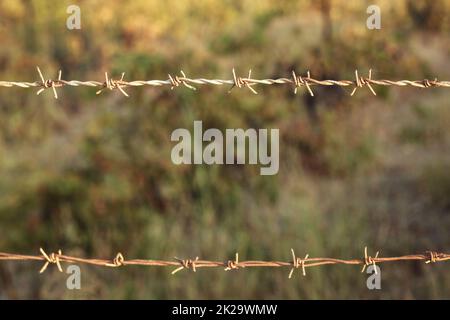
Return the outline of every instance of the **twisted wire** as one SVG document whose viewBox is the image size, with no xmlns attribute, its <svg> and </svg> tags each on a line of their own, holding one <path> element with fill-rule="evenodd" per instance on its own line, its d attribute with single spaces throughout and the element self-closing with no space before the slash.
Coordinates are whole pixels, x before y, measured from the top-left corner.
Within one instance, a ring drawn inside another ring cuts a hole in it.
<svg viewBox="0 0 450 320">
<path fill-rule="evenodd" d="M 112 259 L 84 258 L 62 254 L 62 250 L 48 254 L 41 248 L 40 255 L 28 255 L 0 252 L 0 261 L 39 261 L 44 263 L 40 270 L 40 274 L 44 272 L 50 264 L 56 265 L 59 271 L 63 271 L 61 263 L 68 263 L 83 264 L 104 267 L 116 267 L 134 266 L 157 267 L 170 267 L 175 269 L 170 273 L 175 274 L 182 270 L 191 270 L 194 272 L 201 268 L 222 268 L 226 271 L 235 270 L 245 268 L 279 268 L 281 267 L 290 268 L 289 277 L 290 279 L 296 269 L 300 269 L 305 277 L 307 268 L 323 266 L 324 265 L 363 265 L 362 272 L 364 272 L 368 266 L 384 263 L 389 263 L 407 261 L 423 261 L 428 264 L 446 261 L 450 260 L 450 254 L 433 251 L 427 251 L 422 254 L 416 254 L 388 257 L 381 257 L 378 251 L 373 258 L 368 253 L 367 247 L 364 248 L 364 258 L 347 259 L 316 257 L 311 257 L 307 253 L 303 259 L 297 257 L 293 249 L 291 249 L 292 261 L 273 261 L 253 260 L 239 261 L 239 256 L 237 253 L 234 260 L 221 261 L 203 260 L 198 257 L 194 259 L 181 259 L 176 257 L 172 260 L 127 259 L 120 252 Z M 376 273 L 377 268 L 374 268 Z"/>
<path fill-rule="evenodd" d="M 234 68 L 232 71 L 233 79 L 220 79 L 190 78 L 181 70 L 181 76 L 173 76 L 169 74 L 167 80 L 124 80 L 125 73 L 122 73 L 121 78 L 116 80 L 111 78 L 105 72 L 105 81 L 97 81 L 64 80 L 60 70 L 56 80 L 50 79 L 45 79 L 39 67 L 36 67 L 41 81 L 30 82 L 12 81 L 0 81 L 0 87 L 40 88 L 37 92 L 38 95 L 47 89 L 52 89 L 55 98 L 58 98 L 56 89 L 67 86 L 80 87 L 101 87 L 96 93 L 100 94 L 106 89 L 113 90 L 118 89 L 125 97 L 129 96 L 124 88 L 135 87 L 150 86 L 155 87 L 168 86 L 172 89 L 181 85 L 181 84 L 192 90 L 196 90 L 195 85 L 231 85 L 230 92 L 234 87 L 241 88 L 248 88 L 252 93 L 257 94 L 253 86 L 258 85 L 289 85 L 293 87 L 296 94 L 299 87 L 305 87 L 310 95 L 315 96 L 311 87 L 316 86 L 331 86 L 354 87 L 351 93 L 352 97 L 358 88 L 367 87 L 374 96 L 376 93 L 373 86 L 391 86 L 404 87 L 409 86 L 417 88 L 430 88 L 435 87 L 450 88 L 450 81 L 441 81 L 436 78 L 433 80 L 426 79 L 420 80 L 399 80 L 377 79 L 372 79 L 372 72 L 370 69 L 368 77 L 360 76 L 357 70 L 355 72 L 355 80 L 339 80 L 325 79 L 321 80 L 311 77 L 309 70 L 305 76 L 298 76 L 293 70 L 290 79 L 285 77 L 273 79 L 268 78 L 264 79 L 255 79 L 251 77 L 251 69 L 246 77 L 237 76 Z"/>
</svg>

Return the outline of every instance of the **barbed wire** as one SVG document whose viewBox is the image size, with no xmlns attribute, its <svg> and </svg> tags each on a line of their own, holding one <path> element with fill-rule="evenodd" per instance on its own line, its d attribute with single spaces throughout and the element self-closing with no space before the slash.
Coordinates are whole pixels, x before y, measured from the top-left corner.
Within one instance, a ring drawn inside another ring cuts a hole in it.
<svg viewBox="0 0 450 320">
<path fill-rule="evenodd" d="M 262 79 L 255 79 L 251 77 L 251 69 L 245 78 L 237 76 L 233 67 L 232 71 L 233 79 L 220 79 L 190 78 L 181 70 L 181 76 L 173 76 L 169 74 L 167 80 L 140 80 L 128 81 L 124 80 L 125 73 L 122 73 L 121 78 L 117 80 L 110 78 L 105 71 L 105 82 L 93 81 L 63 80 L 61 69 L 56 80 L 50 79 L 45 79 L 39 67 L 36 67 L 41 81 L 29 82 L 5 81 L 0 81 L 0 87 L 40 88 L 37 92 L 37 96 L 47 89 L 52 89 L 55 98 L 58 99 L 57 88 L 68 86 L 72 86 L 101 87 L 95 94 L 100 94 L 106 89 L 113 90 L 118 89 L 124 96 L 129 97 L 129 94 L 123 89 L 131 87 L 152 86 L 158 87 L 163 86 L 171 86 L 171 89 L 183 85 L 192 90 L 196 90 L 195 85 L 231 85 L 229 92 L 235 87 L 240 88 L 247 87 L 252 93 L 257 94 L 253 86 L 258 85 L 290 85 L 294 87 L 294 93 L 297 93 L 298 88 L 305 87 L 310 95 L 314 96 L 311 86 L 331 86 L 354 87 L 350 95 L 353 96 L 358 89 L 367 86 L 372 94 L 376 95 L 373 85 L 402 87 L 409 86 L 419 88 L 441 87 L 450 88 L 450 81 L 440 81 L 436 78 L 433 80 L 400 80 L 372 79 L 372 70 L 369 70 L 369 77 L 363 77 L 358 74 L 358 70 L 355 71 L 355 80 L 332 80 L 330 79 L 320 80 L 312 78 L 309 70 L 305 76 L 298 76 L 293 70 L 290 78 Z"/>
<path fill-rule="evenodd" d="M 39 272 L 43 273 L 50 264 L 55 264 L 60 272 L 63 272 L 61 262 L 84 264 L 105 267 L 141 266 L 152 267 L 171 267 L 176 268 L 170 273 L 175 274 L 180 271 L 186 269 L 196 272 L 199 268 L 222 268 L 226 271 L 248 268 L 264 267 L 269 268 L 279 268 L 281 267 L 290 268 L 289 277 L 290 279 L 296 269 L 301 269 L 303 275 L 306 276 L 306 268 L 316 267 L 324 265 L 363 265 L 361 273 L 370 265 L 376 266 L 376 264 L 397 262 L 404 261 L 423 261 L 427 264 L 450 260 L 450 254 L 431 251 L 427 251 L 423 254 L 417 254 L 389 257 L 380 257 L 378 251 L 373 258 L 368 253 L 367 247 L 364 248 L 364 257 L 360 259 L 347 259 L 325 258 L 318 257 L 314 258 L 306 254 L 304 259 L 297 257 L 293 249 L 291 249 L 292 261 L 264 261 L 256 260 L 240 261 L 237 252 L 234 260 L 222 261 L 218 261 L 200 260 L 198 256 L 194 259 L 182 259 L 175 257 L 173 261 L 161 260 L 131 259 L 125 259 L 124 255 L 120 252 L 112 259 L 83 258 L 67 255 L 63 255 L 61 250 L 48 254 L 40 247 L 40 255 L 26 255 L 0 252 L 0 261 L 43 261 L 44 263 Z M 374 268 L 375 274 L 378 268 Z"/>
</svg>

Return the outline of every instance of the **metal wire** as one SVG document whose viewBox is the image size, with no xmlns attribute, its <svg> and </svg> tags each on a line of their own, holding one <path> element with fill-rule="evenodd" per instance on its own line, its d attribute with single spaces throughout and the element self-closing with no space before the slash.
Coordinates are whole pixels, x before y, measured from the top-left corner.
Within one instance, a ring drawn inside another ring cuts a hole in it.
<svg viewBox="0 0 450 320">
<path fill-rule="evenodd" d="M 303 275 L 306 275 L 306 268 L 316 267 L 324 265 L 334 265 L 338 264 L 349 265 L 363 265 L 362 273 L 367 266 L 383 263 L 389 263 L 405 261 L 425 261 L 426 264 L 446 261 L 450 260 L 450 254 L 428 251 L 423 254 L 417 254 L 389 257 L 380 257 L 378 251 L 373 258 L 369 255 L 366 247 L 364 250 L 364 257 L 361 259 L 347 259 L 325 258 L 320 257 L 312 258 L 307 254 L 303 259 L 296 256 L 295 251 L 291 249 L 292 261 L 263 261 L 257 260 L 239 261 L 239 256 L 236 252 L 235 260 L 221 261 L 200 260 L 198 256 L 194 259 L 183 259 L 175 258 L 171 261 L 165 260 L 126 259 L 122 253 L 118 253 L 113 259 L 84 258 L 66 255 L 63 255 L 61 249 L 55 253 L 47 254 L 41 247 L 39 255 L 26 255 L 0 252 L 0 261 L 43 261 L 44 265 L 40 268 L 40 273 L 44 272 L 50 264 L 55 264 L 61 273 L 63 270 L 61 264 L 63 262 L 84 264 L 105 267 L 141 266 L 152 267 L 171 267 L 176 268 L 171 272 L 174 274 L 184 269 L 189 269 L 195 272 L 200 268 L 224 268 L 225 271 L 235 270 L 245 268 L 278 268 L 283 267 L 290 268 L 289 277 L 290 279 L 296 269 L 301 269 Z"/>
<path fill-rule="evenodd" d="M 58 96 L 56 88 L 67 86 L 72 86 L 101 87 L 96 93 L 99 94 L 105 89 L 113 90 L 118 89 L 124 96 L 129 97 L 128 93 L 124 89 L 129 87 L 152 86 L 171 86 L 171 89 L 183 85 L 189 89 L 196 90 L 195 85 L 231 85 L 230 91 L 235 87 L 240 88 L 245 87 L 249 89 L 252 93 L 257 94 L 253 86 L 258 85 L 290 85 L 294 87 L 294 92 L 297 93 L 298 88 L 305 87 L 310 95 L 314 96 L 311 86 L 331 86 L 354 87 L 350 95 L 353 96 L 357 89 L 367 86 L 372 94 L 376 95 L 373 85 L 402 87 L 409 86 L 420 88 L 441 87 L 450 88 L 450 81 L 428 80 L 400 80 L 372 79 L 372 73 L 370 69 L 368 77 L 359 76 L 358 71 L 355 71 L 355 80 L 332 80 L 330 79 L 320 80 L 312 78 L 308 70 L 306 77 L 298 76 L 293 70 L 290 78 L 264 79 L 255 79 L 251 78 L 251 69 L 246 78 L 238 77 L 234 69 L 232 71 L 233 79 L 222 79 L 188 78 L 182 70 L 180 76 L 173 76 L 169 74 L 167 80 L 140 80 L 128 81 L 124 80 L 125 73 L 122 73 L 121 78 L 117 80 L 111 79 L 105 71 L 105 82 L 93 81 L 63 80 L 60 70 L 57 80 L 45 79 L 39 67 L 36 67 L 41 81 L 28 82 L 0 81 L 0 87 L 40 88 L 37 92 L 38 95 L 47 89 L 51 88 L 56 99 Z"/>
</svg>

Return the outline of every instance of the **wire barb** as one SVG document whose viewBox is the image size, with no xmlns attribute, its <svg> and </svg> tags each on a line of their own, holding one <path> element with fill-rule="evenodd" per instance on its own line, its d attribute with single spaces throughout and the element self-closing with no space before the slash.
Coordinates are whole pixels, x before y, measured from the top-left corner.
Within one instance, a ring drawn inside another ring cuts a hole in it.
<svg viewBox="0 0 450 320">
<path fill-rule="evenodd" d="M 196 273 L 196 264 L 199 258 L 200 257 L 196 257 L 195 260 L 189 259 L 183 260 L 185 259 L 180 259 L 175 257 L 175 261 L 176 259 L 180 264 L 181 266 L 178 268 L 174 270 L 173 270 L 171 274 L 173 275 L 180 271 L 184 269 L 192 269 L 194 273 L 195 271 Z"/>
<path fill-rule="evenodd" d="M 309 254 L 306 254 L 304 258 L 305 259 L 303 259 L 296 257 L 294 250 L 291 248 L 291 250 L 293 261 L 292 263 L 293 267 L 290 271 L 288 278 L 291 279 L 292 276 L 295 269 L 302 268 L 302 272 L 303 276 L 306 276 L 305 263 L 307 260 L 309 256 Z"/>
<path fill-rule="evenodd" d="M 46 261 L 42 268 L 40 269 L 39 273 L 41 273 L 42 274 L 47 268 L 49 264 L 56 264 L 60 272 L 63 272 L 60 262 L 60 256 L 62 255 L 62 251 L 60 250 L 55 254 L 56 253 L 52 253 L 49 255 L 41 248 L 40 247 L 40 251 L 42 255 L 45 259 Z"/>
<path fill-rule="evenodd" d="M 378 259 L 379 251 L 377 251 L 375 256 L 373 259 L 372 257 L 368 255 L 368 252 L 367 247 L 365 247 L 364 252 L 364 264 L 362 268 L 362 273 L 367 269 L 365 268 L 372 264 L 373 265 L 375 274 L 377 274 L 376 261 L 377 257 Z"/>
<path fill-rule="evenodd" d="M 428 251 L 429 255 L 430 255 L 430 259 L 425 262 L 426 264 L 433 263 L 437 263 L 435 262 L 439 261 L 439 254 L 436 252 L 432 251 Z"/>
<path fill-rule="evenodd" d="M 372 94 L 376 96 L 376 93 L 372 87 L 370 83 L 372 81 L 371 76 L 372 78 L 372 71 L 370 68 L 369 73 L 369 77 L 367 78 L 359 77 L 358 72 L 358 70 L 355 70 L 355 74 L 356 82 L 355 80 L 356 85 L 350 95 L 353 96 L 357 89 L 366 85 L 367 85 L 370 90 L 372 93 Z"/>
<path fill-rule="evenodd" d="M 233 261 L 231 260 L 227 261 L 227 265 L 224 270 L 226 271 L 235 270 L 239 269 L 239 256 L 237 252 L 235 255 L 235 260 Z"/>
<path fill-rule="evenodd" d="M 125 260 L 123 255 L 119 251 L 116 256 L 112 261 L 112 263 L 108 263 L 104 265 L 106 266 L 111 267 L 117 267 L 124 266 L 124 264 Z"/>
<path fill-rule="evenodd" d="M 292 73 L 294 86 L 294 94 L 298 93 L 297 92 L 298 87 L 305 86 L 306 86 L 307 89 L 310 95 L 310 96 L 314 96 L 314 94 L 310 87 L 309 83 L 307 82 L 311 79 L 310 72 L 311 71 L 307 71 L 307 77 L 306 79 L 300 76 L 297 77 L 295 72 L 293 69 Z"/>
<path fill-rule="evenodd" d="M 169 74 L 168 75 L 170 81 L 172 85 L 171 89 L 172 91 L 174 87 L 178 87 L 181 84 L 190 89 L 195 91 L 196 89 L 195 87 L 187 83 L 186 79 L 188 79 L 182 69 L 181 72 L 182 78 L 181 78 L 177 76 L 173 77 Z"/>
<path fill-rule="evenodd" d="M 124 96 L 129 97 L 129 95 L 124 91 L 123 87 L 127 86 L 127 83 L 123 80 L 124 78 L 125 72 L 122 73 L 120 80 L 115 80 L 111 78 L 108 78 L 108 74 L 109 73 L 105 72 L 105 81 L 103 84 L 103 88 L 97 91 L 96 94 L 99 95 L 106 87 L 110 90 L 119 89 L 119 90 Z"/>
<path fill-rule="evenodd" d="M 234 67 L 232 70 L 233 78 L 234 83 L 233 84 L 229 91 L 230 92 L 235 87 L 241 88 L 242 86 L 246 86 L 252 93 L 257 94 L 259 94 L 251 87 L 256 84 L 250 81 L 252 80 L 251 77 L 252 70 L 250 68 L 247 78 L 237 77 L 235 71 Z"/>
</svg>

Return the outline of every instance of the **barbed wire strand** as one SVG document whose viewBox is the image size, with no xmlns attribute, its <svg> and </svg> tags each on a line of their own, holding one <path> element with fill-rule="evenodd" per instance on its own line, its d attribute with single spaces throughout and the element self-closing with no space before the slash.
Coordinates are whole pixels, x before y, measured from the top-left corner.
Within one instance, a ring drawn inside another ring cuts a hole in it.
<svg viewBox="0 0 450 320">
<path fill-rule="evenodd" d="M 45 79 L 39 67 L 37 69 L 40 81 L 30 82 L 0 81 L 0 87 L 40 88 L 37 92 L 38 95 L 47 89 L 52 89 L 56 100 L 58 97 L 56 89 L 66 86 L 73 86 L 100 87 L 96 94 L 100 94 L 106 89 L 113 90 L 118 89 L 124 96 L 129 97 L 129 95 L 124 89 L 129 87 L 152 86 L 158 87 L 163 86 L 169 86 L 173 89 L 182 85 L 192 90 L 196 90 L 195 85 L 231 85 L 229 92 L 235 87 L 240 88 L 247 87 L 252 93 L 257 94 L 257 91 L 252 87 L 255 85 L 291 85 L 294 89 L 294 93 L 297 93 L 298 88 L 305 87 L 310 95 L 314 96 L 311 86 L 330 86 L 353 87 L 350 95 L 352 96 L 356 93 L 357 89 L 367 86 L 373 95 L 377 95 L 373 87 L 374 85 L 385 86 L 393 86 L 404 87 L 409 86 L 419 88 L 441 87 L 450 88 L 450 81 L 440 81 L 436 78 L 433 80 L 401 80 L 373 79 L 371 69 L 367 78 L 359 75 L 358 70 L 355 70 L 355 80 L 332 80 L 330 79 L 320 80 L 312 78 L 309 70 L 305 77 L 299 76 L 292 70 L 292 78 L 260 79 L 255 79 L 251 77 L 251 70 L 249 70 L 248 76 L 244 78 L 237 76 L 234 67 L 232 70 L 233 79 L 220 79 L 190 78 L 181 70 L 181 76 L 173 76 L 169 74 L 167 80 L 140 80 L 128 81 L 124 80 L 125 73 L 122 73 L 121 78 L 117 80 L 110 78 L 105 71 L 105 81 L 90 81 L 68 80 L 62 79 L 62 74 L 60 69 L 57 80 Z"/>
<path fill-rule="evenodd" d="M 64 272 L 60 263 L 75 263 L 106 267 L 142 266 L 151 267 L 171 267 L 176 268 L 170 273 L 175 274 L 184 269 L 191 270 L 195 272 L 200 268 L 224 268 L 225 271 L 235 270 L 245 268 L 262 268 L 260 267 L 272 268 L 289 267 L 290 271 L 287 277 L 291 278 L 296 269 L 301 269 L 303 276 L 306 276 L 306 268 L 316 267 L 326 265 L 363 265 L 362 272 L 364 272 L 368 266 L 384 263 L 388 263 L 404 261 L 423 261 L 427 264 L 446 261 L 450 260 L 450 254 L 428 251 L 423 254 L 417 254 L 389 257 L 379 257 L 379 250 L 374 257 L 370 256 L 366 246 L 364 252 L 364 257 L 360 259 L 347 259 L 325 258 L 319 257 L 313 258 L 306 254 L 304 259 L 297 257 L 293 249 L 291 249 L 292 261 L 263 261 L 257 260 L 239 261 L 239 256 L 236 252 L 235 260 L 221 261 L 200 260 L 198 256 L 194 259 L 182 259 L 175 257 L 173 261 L 164 260 L 126 259 L 122 253 L 118 253 L 113 259 L 82 258 L 63 254 L 61 250 L 48 254 L 40 247 L 40 255 L 26 255 L 0 252 L 0 261 L 45 261 L 39 272 L 41 273 L 45 272 L 50 264 L 55 264 L 60 272 Z M 377 268 L 373 269 L 377 272 Z"/>
</svg>

